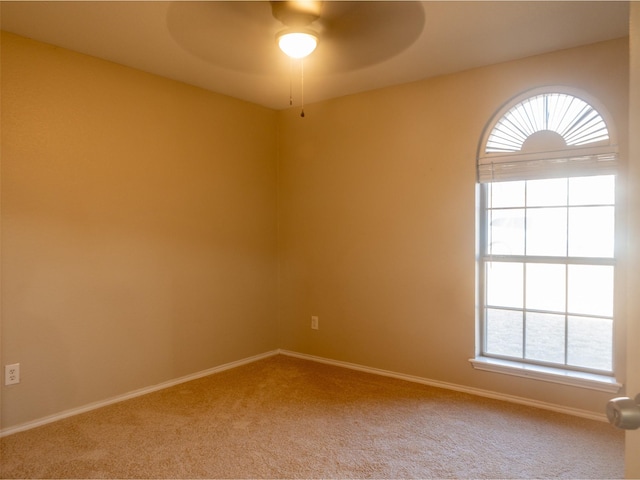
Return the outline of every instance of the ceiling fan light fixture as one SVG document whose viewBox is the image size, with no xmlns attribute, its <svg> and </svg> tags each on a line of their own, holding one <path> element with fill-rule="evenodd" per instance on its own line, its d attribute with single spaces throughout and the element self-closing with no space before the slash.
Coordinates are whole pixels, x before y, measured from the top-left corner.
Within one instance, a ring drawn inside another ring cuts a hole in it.
<svg viewBox="0 0 640 480">
<path fill-rule="evenodd" d="M 318 37 L 313 31 L 307 30 L 285 30 L 278 33 L 276 38 L 279 48 L 289 57 L 297 59 L 305 58 L 315 50 L 318 42 Z"/>
</svg>

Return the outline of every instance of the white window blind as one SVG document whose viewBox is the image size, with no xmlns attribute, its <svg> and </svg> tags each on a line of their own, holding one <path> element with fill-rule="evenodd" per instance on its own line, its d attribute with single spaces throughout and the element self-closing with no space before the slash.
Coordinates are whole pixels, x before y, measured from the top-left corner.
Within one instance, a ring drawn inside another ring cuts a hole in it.
<svg viewBox="0 0 640 480">
<path fill-rule="evenodd" d="M 566 93 L 542 93 L 525 99 L 505 112 L 492 127 L 483 143 L 484 147 L 477 163 L 478 181 L 482 183 L 501 181 L 608 174 L 615 173 L 617 162 L 617 148 L 613 145 L 605 121 L 598 111 L 582 99 Z"/>
</svg>

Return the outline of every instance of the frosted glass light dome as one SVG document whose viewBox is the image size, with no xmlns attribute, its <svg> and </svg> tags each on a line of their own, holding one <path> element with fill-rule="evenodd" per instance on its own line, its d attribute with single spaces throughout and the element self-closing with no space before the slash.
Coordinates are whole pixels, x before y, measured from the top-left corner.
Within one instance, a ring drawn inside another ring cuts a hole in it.
<svg viewBox="0 0 640 480">
<path fill-rule="evenodd" d="M 277 39 L 280 49 L 287 55 L 292 58 L 300 59 L 306 57 L 314 51 L 318 42 L 317 36 L 309 32 L 292 32 L 286 31 L 278 34 Z"/>
</svg>

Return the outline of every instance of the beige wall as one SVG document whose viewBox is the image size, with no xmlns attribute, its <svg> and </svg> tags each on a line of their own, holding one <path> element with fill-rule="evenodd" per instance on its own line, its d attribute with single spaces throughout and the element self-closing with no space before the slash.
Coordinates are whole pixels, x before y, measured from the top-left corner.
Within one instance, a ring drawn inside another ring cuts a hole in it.
<svg viewBox="0 0 640 480">
<path fill-rule="evenodd" d="M 8 427 L 277 348 L 276 273 L 276 113 L 270 110 L 90 57 L 2 33 L 2 364 L 21 363 L 22 384 L 2 389 L 2 426 Z"/>
<path fill-rule="evenodd" d="M 3 33 L 2 74 L 2 364 L 21 362 L 23 383 L 2 389 L 2 427 L 7 427 L 264 352 L 279 348 L 600 412 L 609 395 L 472 370 L 468 359 L 474 355 L 475 156 L 483 127 L 494 112 L 513 95 L 544 84 L 572 85 L 596 97 L 611 112 L 625 153 L 627 133 L 628 41 L 618 40 L 306 106 L 306 119 L 299 118 L 299 109 L 276 112 L 85 56 Z M 310 315 L 320 316 L 320 331 L 310 330 Z"/>
<path fill-rule="evenodd" d="M 475 158 L 483 129 L 495 111 L 512 97 L 528 89 L 549 84 L 568 85 L 582 90 L 599 100 L 611 114 L 625 155 L 627 138 L 628 40 L 622 39 L 343 98 L 308 106 L 303 121 L 296 110 L 280 112 L 279 165 L 280 344 L 282 348 L 456 384 L 494 391 L 601 413 L 611 395 L 474 370 L 467 360 L 474 356 L 475 288 Z M 318 315 L 320 330 L 310 330 L 310 315 Z"/>
</svg>

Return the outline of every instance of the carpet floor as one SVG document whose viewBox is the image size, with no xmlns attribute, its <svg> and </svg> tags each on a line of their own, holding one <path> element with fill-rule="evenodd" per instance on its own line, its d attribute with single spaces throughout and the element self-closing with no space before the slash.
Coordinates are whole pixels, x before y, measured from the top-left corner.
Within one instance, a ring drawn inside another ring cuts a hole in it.
<svg viewBox="0 0 640 480">
<path fill-rule="evenodd" d="M 624 473 L 624 434 L 608 424 L 294 358 L 279 355 L 0 439 L 1 478 L 436 478 L 622 478 Z"/>
</svg>

